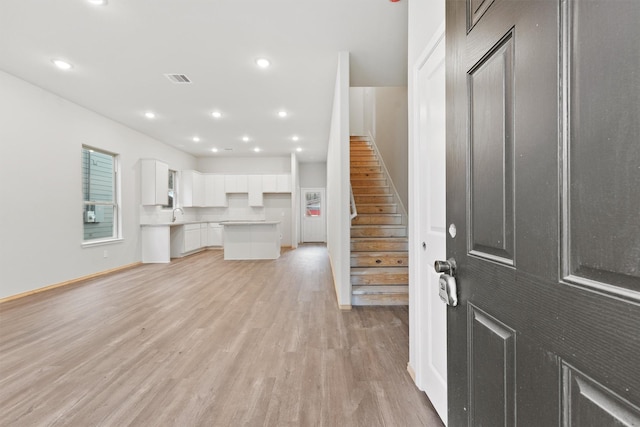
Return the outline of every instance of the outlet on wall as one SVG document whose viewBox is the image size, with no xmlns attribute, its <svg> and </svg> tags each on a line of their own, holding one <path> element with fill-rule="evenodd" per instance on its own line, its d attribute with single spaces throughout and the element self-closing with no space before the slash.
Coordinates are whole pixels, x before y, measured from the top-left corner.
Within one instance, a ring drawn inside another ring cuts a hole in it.
<svg viewBox="0 0 640 427">
<path fill-rule="evenodd" d="M 108 258 L 108 250 L 104 250 L 103 253 L 103 258 Z"/>
</svg>

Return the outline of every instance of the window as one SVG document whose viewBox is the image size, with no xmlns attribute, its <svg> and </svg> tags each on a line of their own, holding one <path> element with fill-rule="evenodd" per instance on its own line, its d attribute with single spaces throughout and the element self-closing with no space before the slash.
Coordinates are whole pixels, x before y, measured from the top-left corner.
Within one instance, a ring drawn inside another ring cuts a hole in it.
<svg viewBox="0 0 640 427">
<path fill-rule="evenodd" d="M 118 165 L 118 156 L 113 154 L 87 147 L 82 147 L 83 218 L 83 242 L 89 243 L 116 239 L 120 237 L 120 211 L 118 203 L 118 181 L 117 177 Z"/>
<path fill-rule="evenodd" d="M 321 216 L 321 192 L 306 192 L 305 195 L 306 201 L 305 208 L 306 206 L 305 212 L 305 216 L 310 217 L 314 217 Z"/>
<path fill-rule="evenodd" d="M 177 206 L 177 198 L 176 171 L 172 170 L 169 170 L 168 177 L 168 204 L 161 206 L 164 208 L 172 209 Z"/>
</svg>

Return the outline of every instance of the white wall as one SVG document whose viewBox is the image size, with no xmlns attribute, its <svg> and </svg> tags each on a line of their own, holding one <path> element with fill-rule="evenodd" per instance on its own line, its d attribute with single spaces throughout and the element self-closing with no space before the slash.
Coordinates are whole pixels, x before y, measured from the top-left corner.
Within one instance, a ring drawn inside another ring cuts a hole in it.
<svg viewBox="0 0 640 427">
<path fill-rule="evenodd" d="M 253 174 L 279 174 L 291 172 L 291 160 L 289 156 L 283 157 L 265 157 L 257 154 L 255 157 L 201 157 L 197 159 L 196 170 L 205 173 Z"/>
<path fill-rule="evenodd" d="M 0 129 L 0 180 L 4 185 L 4 207 L 1 211 L 0 228 L 0 298 L 17 294 L 141 261 L 139 216 L 140 196 L 139 158 L 155 158 L 168 163 L 172 169 L 193 169 L 196 163 L 195 158 L 8 74 L 0 71 L 0 115 L 2 122 Z M 120 154 L 122 223 L 123 241 L 102 246 L 81 248 L 83 235 L 81 177 L 81 148 L 83 144 Z"/>
<path fill-rule="evenodd" d="M 351 87 L 350 90 L 349 106 L 350 116 L 350 135 L 359 136 L 366 136 L 364 120 L 364 115 L 365 87 Z"/>
<path fill-rule="evenodd" d="M 292 239 L 291 246 L 296 249 L 301 240 L 301 215 L 299 207 L 300 205 L 300 164 L 295 153 L 291 153 L 291 165 L 292 187 L 291 200 L 292 222 Z"/>
<path fill-rule="evenodd" d="M 369 87 L 365 88 L 350 88 L 350 135 L 371 135 L 374 140 L 391 179 L 405 208 L 408 209 L 409 200 L 408 191 L 408 105 L 407 87 Z"/>
<path fill-rule="evenodd" d="M 300 188 L 326 188 L 327 182 L 327 162 L 315 162 L 313 163 L 300 163 Z"/>
<path fill-rule="evenodd" d="M 350 250 L 349 241 L 350 237 L 349 204 L 350 197 L 349 188 L 349 58 L 349 52 L 340 52 L 338 60 L 338 66 L 334 96 L 327 159 L 327 246 L 331 263 L 338 303 L 341 308 L 351 308 L 350 260 Z"/>
<path fill-rule="evenodd" d="M 409 159 L 415 159 L 419 151 L 418 142 L 415 129 L 416 125 L 414 118 L 420 113 L 414 109 L 415 88 L 414 71 L 423 52 L 440 26 L 445 21 L 445 0 L 409 0 L 408 47 L 408 121 L 409 125 L 408 146 L 408 153 Z M 420 328 L 419 315 L 416 311 L 416 287 L 421 285 L 415 282 L 416 275 L 410 272 L 409 293 L 409 344 L 410 348 L 409 355 L 409 366 L 414 372 L 418 361 L 418 352 Z M 419 196 L 419 166 L 409 161 L 409 170 L 408 192 L 411 198 Z M 410 210 L 409 233 L 410 248 L 418 247 L 417 232 L 420 228 L 418 223 L 420 216 Z M 417 257 L 415 251 L 409 250 L 409 264 L 411 269 L 417 268 Z"/>
</svg>

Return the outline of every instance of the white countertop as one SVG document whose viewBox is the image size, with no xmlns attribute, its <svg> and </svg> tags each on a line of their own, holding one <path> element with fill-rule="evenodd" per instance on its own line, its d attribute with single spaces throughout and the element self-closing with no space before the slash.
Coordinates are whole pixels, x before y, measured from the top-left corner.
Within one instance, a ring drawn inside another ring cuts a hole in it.
<svg viewBox="0 0 640 427">
<path fill-rule="evenodd" d="M 140 226 L 145 227 L 151 227 L 172 226 L 176 226 L 192 224 L 213 223 L 217 223 L 217 221 L 204 221 L 200 220 L 202 221 L 178 221 L 174 222 L 154 223 L 149 223 L 145 224 L 145 223 L 140 224 Z"/>
<path fill-rule="evenodd" d="M 220 224 L 223 225 L 263 225 L 261 224 L 268 225 L 280 224 L 280 221 L 254 221 L 248 220 L 250 221 L 221 221 Z"/>
<path fill-rule="evenodd" d="M 152 223 L 143 223 L 139 225 L 142 227 L 157 227 L 176 226 L 193 224 L 212 223 L 218 223 L 222 225 L 239 225 L 274 224 L 278 224 L 282 221 L 272 221 L 250 220 L 236 220 L 214 221 L 198 220 L 200 221 L 178 221 L 174 222 Z"/>
</svg>

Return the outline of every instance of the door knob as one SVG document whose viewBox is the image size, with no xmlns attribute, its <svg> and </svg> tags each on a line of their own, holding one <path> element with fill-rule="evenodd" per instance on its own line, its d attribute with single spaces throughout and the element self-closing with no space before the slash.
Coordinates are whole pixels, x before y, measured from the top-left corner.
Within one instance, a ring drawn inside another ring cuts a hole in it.
<svg viewBox="0 0 640 427">
<path fill-rule="evenodd" d="M 434 268 L 437 273 L 446 273 L 439 276 L 439 296 L 442 301 L 451 306 L 458 306 L 457 285 L 455 274 L 456 264 L 455 259 L 451 258 L 446 261 L 435 260 L 434 264 Z"/>
<path fill-rule="evenodd" d="M 455 270 L 457 265 L 455 259 L 451 258 L 445 261 L 436 260 L 434 263 L 434 268 L 436 272 L 441 273 L 449 273 L 450 271 L 451 275 L 455 275 Z"/>
</svg>

